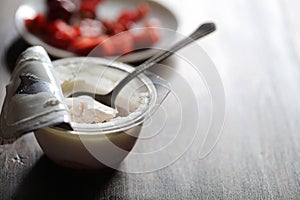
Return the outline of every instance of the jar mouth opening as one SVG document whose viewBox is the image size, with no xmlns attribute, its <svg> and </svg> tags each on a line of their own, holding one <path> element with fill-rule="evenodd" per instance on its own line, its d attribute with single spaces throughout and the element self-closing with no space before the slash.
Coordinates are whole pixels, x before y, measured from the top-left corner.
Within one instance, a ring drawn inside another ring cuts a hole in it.
<svg viewBox="0 0 300 200">
<path fill-rule="evenodd" d="M 55 127 L 49 127 L 52 129 L 58 129 L 73 134 L 83 134 L 87 135 L 104 134 L 112 133 L 127 130 L 141 124 L 152 112 L 156 104 L 157 98 L 157 92 L 152 80 L 142 73 L 122 89 L 116 100 L 117 109 L 125 107 L 126 111 L 128 111 L 127 115 L 123 116 L 119 116 L 107 122 L 101 123 L 95 123 L 91 124 L 71 122 L 71 125 L 75 131 L 70 131 Z M 54 61 L 53 63 L 54 71 L 58 76 L 58 82 L 62 85 L 65 81 L 70 80 L 71 76 L 75 77 L 75 82 L 79 80 L 89 78 L 89 79 L 103 77 L 107 79 L 113 79 L 114 82 L 108 87 L 112 88 L 97 88 L 97 86 L 92 89 L 95 93 L 108 92 L 110 91 L 103 91 L 106 89 L 111 90 L 127 74 L 133 71 L 134 67 L 120 62 L 93 57 L 76 57 L 72 58 L 66 58 Z M 67 91 L 62 88 L 65 98 L 70 91 Z M 74 74 L 63 77 L 65 76 L 62 74 L 68 74 L 68 70 Z M 105 85 L 105 83 L 100 85 Z M 74 90 L 73 86 L 72 90 Z"/>
</svg>

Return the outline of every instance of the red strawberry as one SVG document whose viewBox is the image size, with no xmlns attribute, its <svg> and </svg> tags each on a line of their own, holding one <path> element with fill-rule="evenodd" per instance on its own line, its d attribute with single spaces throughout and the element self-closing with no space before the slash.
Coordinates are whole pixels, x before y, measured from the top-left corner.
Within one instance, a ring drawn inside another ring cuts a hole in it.
<svg viewBox="0 0 300 200">
<path fill-rule="evenodd" d="M 47 26 L 47 22 L 44 15 L 42 14 L 38 14 L 32 19 L 26 19 L 25 21 L 25 25 L 28 30 L 32 33 L 36 35 L 40 36 L 45 33 Z"/>
<path fill-rule="evenodd" d="M 141 31 L 137 33 L 133 33 L 134 42 L 135 44 L 135 48 L 148 48 L 152 46 L 155 43 L 159 41 L 161 37 L 160 34 L 159 29 L 158 29 L 154 27 L 159 27 L 159 26 L 158 22 L 154 21 L 153 21 L 145 24 L 145 28 Z"/>
<path fill-rule="evenodd" d="M 70 50 L 78 54 L 83 55 L 87 55 L 91 53 L 91 55 L 96 56 L 104 56 L 113 55 L 115 52 L 113 45 L 112 46 L 111 41 L 107 40 L 109 36 L 105 35 L 100 35 L 102 36 L 94 37 L 79 37 L 74 40 L 71 44 L 70 46 Z"/>
<path fill-rule="evenodd" d="M 47 42 L 52 45 L 56 47 L 66 49 L 73 40 L 75 38 L 79 36 L 79 30 L 75 27 L 73 27 L 69 25 L 65 22 L 61 20 L 56 20 L 48 26 L 48 37 Z"/>
<path fill-rule="evenodd" d="M 77 9 L 75 3 L 70 0 L 47 0 L 47 4 L 48 8 L 47 13 L 47 19 L 50 21 L 54 21 L 58 19 L 62 20 L 66 22 L 69 22 L 73 14 L 76 10 Z"/>
<path fill-rule="evenodd" d="M 112 40 L 112 42 L 116 50 L 115 54 L 119 54 L 121 55 L 129 53 L 133 51 L 134 47 L 134 42 L 132 34 L 129 32 L 124 32 L 117 35 L 111 37 L 110 40 Z"/>
</svg>

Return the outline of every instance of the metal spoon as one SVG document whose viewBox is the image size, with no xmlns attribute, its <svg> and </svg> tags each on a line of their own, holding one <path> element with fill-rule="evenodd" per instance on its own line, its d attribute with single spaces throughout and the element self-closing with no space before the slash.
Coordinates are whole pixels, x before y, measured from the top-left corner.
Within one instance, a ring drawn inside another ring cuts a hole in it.
<svg viewBox="0 0 300 200">
<path fill-rule="evenodd" d="M 204 24 L 203 24 L 191 34 L 190 35 L 190 36 L 185 38 L 178 42 L 168 49 L 161 52 L 160 52 L 147 60 L 143 63 L 136 67 L 134 71 L 129 74 L 116 85 L 114 89 L 107 94 L 103 95 L 97 94 L 93 94 L 86 92 L 77 92 L 71 95 L 73 96 L 88 95 L 92 96 L 98 101 L 112 107 L 115 107 L 115 101 L 118 94 L 125 85 L 137 76 L 143 72 L 156 64 L 161 61 L 167 58 L 177 51 L 196 40 L 205 36 L 211 33 L 216 30 L 215 24 L 213 23 L 206 23 Z"/>
</svg>

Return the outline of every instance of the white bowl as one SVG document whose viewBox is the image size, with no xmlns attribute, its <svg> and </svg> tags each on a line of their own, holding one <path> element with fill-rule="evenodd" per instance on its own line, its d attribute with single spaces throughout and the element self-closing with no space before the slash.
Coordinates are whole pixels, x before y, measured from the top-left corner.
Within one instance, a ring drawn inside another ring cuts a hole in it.
<svg viewBox="0 0 300 200">
<path fill-rule="evenodd" d="M 147 2 L 151 9 L 151 12 L 149 18 L 157 18 L 160 22 L 160 26 L 157 28 L 161 28 L 162 40 L 154 45 L 152 49 L 143 50 L 132 53 L 118 57 L 117 60 L 124 62 L 134 62 L 143 60 L 151 56 L 158 51 L 154 50 L 156 49 L 165 48 L 171 44 L 174 40 L 175 36 L 174 32 L 178 30 L 178 21 L 176 16 L 174 12 L 169 8 L 163 4 L 156 1 L 147 1 Z M 38 13 L 44 13 L 46 9 L 45 2 L 40 0 L 27 0 L 22 4 L 20 5 L 15 14 L 15 24 L 17 29 L 20 34 L 29 44 L 36 45 L 41 45 L 46 49 L 48 53 L 56 57 L 61 58 L 78 56 L 72 52 L 65 50 L 57 48 L 46 43 L 33 34 L 30 33 L 26 28 L 24 21 L 26 19 L 32 18 Z M 98 11 L 98 15 L 105 15 L 102 17 L 108 18 L 115 13 L 120 13 L 124 9 L 134 9 L 139 3 L 145 1 L 137 0 L 110 0 L 102 3 L 99 7 Z"/>
</svg>

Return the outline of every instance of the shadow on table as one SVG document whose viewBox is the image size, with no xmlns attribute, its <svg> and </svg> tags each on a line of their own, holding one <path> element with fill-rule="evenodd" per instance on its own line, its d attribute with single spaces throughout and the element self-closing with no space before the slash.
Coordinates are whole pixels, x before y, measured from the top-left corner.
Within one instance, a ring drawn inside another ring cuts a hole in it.
<svg viewBox="0 0 300 200">
<path fill-rule="evenodd" d="M 94 199 L 105 194 L 101 194 L 104 190 L 107 184 L 111 178 L 115 175 L 115 171 L 111 169 L 99 173 L 73 171 L 65 168 L 60 167 L 53 163 L 47 158 L 44 155 L 36 164 L 27 175 L 23 180 L 15 194 L 14 199 L 24 199 L 28 200 L 43 199 L 53 199 L 57 200 L 64 199 L 62 200 L 69 199 L 75 200 L 80 199 L 86 200 L 90 199 Z"/>
<path fill-rule="evenodd" d="M 25 40 L 20 37 L 18 37 L 10 44 L 6 50 L 4 55 L 5 63 L 9 71 L 12 72 L 15 66 L 17 60 L 20 54 L 29 47 L 32 46 L 25 41 Z M 57 59 L 57 57 L 50 56 L 51 60 L 53 60 Z"/>
<path fill-rule="evenodd" d="M 18 57 L 23 51 L 29 47 L 29 44 L 24 40 L 20 37 L 17 37 L 6 50 L 4 55 L 5 63 L 8 69 L 12 72 L 14 68 Z"/>
</svg>

